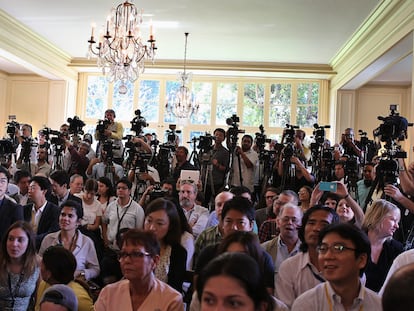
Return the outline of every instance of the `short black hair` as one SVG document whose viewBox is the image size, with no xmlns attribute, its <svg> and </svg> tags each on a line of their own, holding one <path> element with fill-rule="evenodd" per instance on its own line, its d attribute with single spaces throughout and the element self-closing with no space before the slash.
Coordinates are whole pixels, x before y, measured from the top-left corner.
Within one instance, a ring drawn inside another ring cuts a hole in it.
<svg viewBox="0 0 414 311">
<path fill-rule="evenodd" d="M 34 182 L 38 184 L 41 189 L 41 190 L 45 190 L 49 191 L 51 185 L 49 179 L 43 176 L 33 176 L 30 181 L 30 182 Z"/>
<path fill-rule="evenodd" d="M 244 197 L 238 196 L 236 196 L 231 199 L 225 202 L 223 208 L 221 216 L 221 217 L 223 221 L 227 213 L 231 210 L 236 210 L 245 215 L 250 221 L 254 221 L 255 217 L 255 211 L 253 205 L 251 201 Z"/>
<path fill-rule="evenodd" d="M 370 242 L 365 232 L 359 228 L 352 224 L 348 223 L 334 223 L 325 227 L 320 231 L 319 236 L 319 244 L 321 244 L 324 237 L 331 233 L 335 233 L 344 239 L 352 241 L 355 247 L 355 258 L 358 258 L 362 254 L 367 254 L 367 264 L 371 254 L 371 247 Z M 366 266 L 360 269 L 360 276 L 362 276 Z"/>
<path fill-rule="evenodd" d="M 51 277 L 54 281 L 58 283 L 67 284 L 74 279 L 74 273 L 76 269 L 77 265 L 77 261 L 72 252 L 66 249 L 60 245 L 56 245 L 50 247 L 45 250 L 42 257 L 42 261 L 46 269 L 51 273 Z"/>
<path fill-rule="evenodd" d="M 304 214 L 302 218 L 302 223 L 300 227 L 298 229 L 298 236 L 301 241 L 300 250 L 303 252 L 307 252 L 308 248 L 308 246 L 305 241 L 305 235 L 304 233 L 306 225 L 309 220 L 310 216 L 315 212 L 318 211 L 325 211 L 332 215 L 332 224 L 335 223 L 339 223 L 339 216 L 336 212 L 336 211 L 327 206 L 323 205 L 315 205 L 308 209 Z"/>
<path fill-rule="evenodd" d="M 0 165 L 0 173 L 2 173 L 6 176 L 8 183 L 10 179 L 10 174 L 8 170 L 2 165 Z"/>
<path fill-rule="evenodd" d="M 19 183 L 22 178 L 26 178 L 29 177 L 30 179 L 31 175 L 30 172 L 26 170 L 19 170 L 14 173 L 14 181 L 17 185 Z"/>
<path fill-rule="evenodd" d="M 132 185 L 131 181 L 130 181 L 126 178 L 122 178 L 116 182 L 116 186 L 117 186 L 121 183 L 126 185 L 130 191 L 132 187 Z"/>
<path fill-rule="evenodd" d="M 221 132 L 224 136 L 225 138 L 226 136 L 226 131 L 222 128 L 216 128 L 213 133 L 214 135 L 216 131 Z"/>
<path fill-rule="evenodd" d="M 50 175 L 50 179 L 51 179 L 57 183 L 60 185 L 58 186 L 62 186 L 65 184 L 68 186 L 70 183 L 70 177 L 68 173 L 66 171 L 62 170 L 56 170 Z"/>
<path fill-rule="evenodd" d="M 73 200 L 67 200 L 60 204 L 60 213 L 64 207 L 68 207 L 73 209 L 75 211 L 79 222 L 83 217 L 84 215 L 84 213 L 82 205 L 77 202 Z"/>
</svg>

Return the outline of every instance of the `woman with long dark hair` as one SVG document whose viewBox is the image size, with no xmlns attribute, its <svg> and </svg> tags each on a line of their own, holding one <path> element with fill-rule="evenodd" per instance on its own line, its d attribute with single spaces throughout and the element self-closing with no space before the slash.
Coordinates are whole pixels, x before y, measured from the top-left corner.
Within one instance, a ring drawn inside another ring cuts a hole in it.
<svg viewBox="0 0 414 311">
<path fill-rule="evenodd" d="M 0 310 L 20 311 L 24 311 L 28 310 L 32 296 L 35 291 L 39 275 L 39 268 L 37 264 L 36 255 L 35 240 L 33 231 L 29 223 L 22 221 L 18 221 L 11 225 L 5 235 L 2 241 L 0 257 Z"/>
</svg>

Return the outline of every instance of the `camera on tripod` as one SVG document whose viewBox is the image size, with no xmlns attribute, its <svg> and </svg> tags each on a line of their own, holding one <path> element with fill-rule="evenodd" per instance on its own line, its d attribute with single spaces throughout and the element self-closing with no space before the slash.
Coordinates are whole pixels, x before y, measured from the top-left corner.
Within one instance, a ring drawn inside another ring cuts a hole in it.
<svg viewBox="0 0 414 311">
<path fill-rule="evenodd" d="M 141 115 L 141 111 L 138 109 L 133 113 L 135 113 L 135 117 L 130 121 L 131 126 L 131 130 L 135 132 L 137 134 L 135 135 L 140 135 L 142 133 L 143 129 L 149 125 L 146 121 L 146 119 Z"/>
<path fill-rule="evenodd" d="M 168 146 L 173 147 L 174 150 L 177 144 L 178 136 L 177 134 L 181 133 L 181 130 L 176 130 L 176 124 L 169 124 L 169 130 L 166 130 L 167 136 L 167 141 L 164 145 L 164 147 Z"/>
<path fill-rule="evenodd" d="M 78 135 L 82 135 L 84 134 L 83 130 L 82 130 L 85 125 L 85 123 L 77 116 L 72 117 L 74 118 L 68 118 L 67 121 L 69 124 L 69 130 L 68 128 L 69 134 Z"/>
<path fill-rule="evenodd" d="M 45 140 L 47 141 L 51 140 L 51 144 L 60 146 L 64 145 L 65 141 L 64 143 L 63 135 L 60 131 L 54 130 L 50 129 L 52 128 L 44 127 L 40 132 L 45 136 Z M 58 136 L 50 138 L 51 135 Z"/>
<path fill-rule="evenodd" d="M 257 147 L 259 151 L 264 149 L 265 148 L 265 144 L 271 142 L 271 139 L 267 139 L 265 134 L 264 133 L 264 129 L 263 125 L 260 125 L 259 128 L 260 132 L 256 132 L 255 135 L 255 142 Z"/>
<path fill-rule="evenodd" d="M 240 118 L 235 114 L 234 113 L 231 117 L 226 119 L 226 124 L 230 126 L 230 127 L 227 132 L 227 134 L 229 138 L 231 143 L 232 143 L 235 141 L 237 141 L 237 135 L 240 134 L 244 134 L 245 132 L 245 130 L 239 129 L 238 126 L 239 126 L 238 123 L 240 122 Z"/>
<path fill-rule="evenodd" d="M 325 130 L 326 128 L 330 128 L 330 125 L 327 125 L 321 126 L 316 123 L 312 126 L 314 127 L 313 136 L 316 143 L 322 145 L 325 141 L 326 134 L 325 136 Z"/>
<path fill-rule="evenodd" d="M 198 142 L 197 148 L 201 150 L 199 151 L 202 153 L 207 153 L 211 150 L 212 150 L 215 139 L 216 138 L 209 133 L 205 133 L 205 135 L 201 135 L 198 139 L 199 143 Z"/>
<path fill-rule="evenodd" d="M 299 126 L 297 126 L 286 124 L 286 126 L 283 133 L 283 141 L 285 145 L 285 146 L 283 150 L 283 155 L 285 159 L 287 159 L 293 156 L 295 152 L 295 148 L 294 144 L 295 140 L 295 129 L 299 129 Z"/>
</svg>

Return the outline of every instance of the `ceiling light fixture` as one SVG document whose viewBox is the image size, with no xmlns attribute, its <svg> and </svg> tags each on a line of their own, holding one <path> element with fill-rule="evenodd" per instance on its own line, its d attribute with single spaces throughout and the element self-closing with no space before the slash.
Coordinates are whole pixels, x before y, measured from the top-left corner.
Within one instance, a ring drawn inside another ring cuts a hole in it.
<svg viewBox="0 0 414 311">
<path fill-rule="evenodd" d="M 126 93 L 127 89 L 126 84 L 127 81 L 133 82 L 138 79 L 139 75 L 143 73 L 145 68 L 144 62 L 147 58 L 153 62 L 156 50 L 152 21 L 149 26 L 149 38 L 147 46 L 141 34 L 142 18 L 142 10 L 139 11 L 133 3 L 126 1 L 112 9 L 106 21 L 106 30 L 99 33 L 99 42 L 97 43 L 94 36 L 95 26 L 92 26 L 92 33 L 89 41 L 89 46 L 88 57 L 97 56 L 97 64 L 110 82 L 121 81 L 121 85 L 119 89 L 120 94 Z"/>
<path fill-rule="evenodd" d="M 166 105 L 166 109 L 169 114 L 179 119 L 178 121 L 182 121 L 191 117 L 191 115 L 197 113 L 199 106 L 196 102 L 195 95 L 191 91 L 188 86 L 191 79 L 191 73 L 187 73 L 186 70 L 187 46 L 187 42 L 189 33 L 185 33 L 185 39 L 184 62 L 184 67 L 183 72 L 180 72 L 178 78 L 181 84 L 178 90 L 175 91 L 168 97 Z"/>
</svg>

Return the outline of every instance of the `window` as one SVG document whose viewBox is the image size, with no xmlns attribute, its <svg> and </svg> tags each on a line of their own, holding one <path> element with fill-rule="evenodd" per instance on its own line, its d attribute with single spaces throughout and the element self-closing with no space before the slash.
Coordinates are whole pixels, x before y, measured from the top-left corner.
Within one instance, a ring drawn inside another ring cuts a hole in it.
<svg viewBox="0 0 414 311">
<path fill-rule="evenodd" d="M 190 87 L 199 106 L 198 112 L 191 117 L 189 124 L 179 124 L 175 117 L 166 111 L 166 103 L 180 86 L 179 82 L 165 76 L 146 75 L 144 79 L 140 79 L 134 84 L 128 83 L 126 95 L 119 94 L 119 83 L 108 83 L 104 77 L 88 74 L 86 89 L 85 105 L 81 104 L 84 109 L 80 117 L 84 118 L 89 132 L 95 128 L 97 119 L 102 119 L 106 108 L 113 108 L 117 114 L 116 120 L 123 123 L 125 129 L 130 128 L 130 121 L 134 118 L 136 109 L 140 109 L 142 115 L 150 125 L 143 132 L 156 133 L 161 141 L 160 143 L 164 143 L 165 133 L 170 124 L 177 124 L 177 130 L 181 130 L 180 143 L 185 145 L 192 151 L 191 139 L 207 132 L 212 133 L 216 127 L 221 127 L 227 129 L 226 119 L 235 114 L 240 117 L 239 128 L 253 135 L 259 131 L 259 126 L 263 124 L 266 136 L 276 138 L 281 136 L 286 124 L 298 125 L 311 136 L 314 123 L 327 123 L 329 120 L 319 120 L 318 112 L 322 98 L 327 98 L 328 94 L 321 94 L 322 84 L 327 85 L 329 81 L 321 80 L 287 80 L 264 78 L 201 77 L 193 78 Z"/>
</svg>

